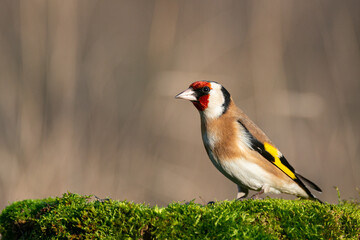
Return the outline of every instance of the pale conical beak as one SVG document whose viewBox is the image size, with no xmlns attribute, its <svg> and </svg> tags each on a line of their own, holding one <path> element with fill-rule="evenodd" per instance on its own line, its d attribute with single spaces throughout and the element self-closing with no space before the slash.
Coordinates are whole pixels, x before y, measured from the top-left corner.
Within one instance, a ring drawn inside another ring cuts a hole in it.
<svg viewBox="0 0 360 240">
<path fill-rule="evenodd" d="M 176 99 L 183 99 L 193 101 L 197 101 L 196 94 L 192 88 L 188 88 L 188 89 L 182 92 L 175 96 Z"/>
</svg>

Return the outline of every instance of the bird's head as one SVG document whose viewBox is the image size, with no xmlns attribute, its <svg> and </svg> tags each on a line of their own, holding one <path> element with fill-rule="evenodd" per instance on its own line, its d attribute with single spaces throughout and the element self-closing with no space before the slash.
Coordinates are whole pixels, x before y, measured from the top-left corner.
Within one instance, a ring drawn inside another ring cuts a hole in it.
<svg viewBox="0 0 360 240">
<path fill-rule="evenodd" d="M 189 88 L 174 97 L 178 99 L 183 99 L 191 101 L 198 110 L 203 115 L 207 118 L 216 118 L 220 116 L 226 112 L 229 106 L 231 100 L 229 92 L 220 84 L 212 81 L 198 81 L 191 84 Z"/>
</svg>

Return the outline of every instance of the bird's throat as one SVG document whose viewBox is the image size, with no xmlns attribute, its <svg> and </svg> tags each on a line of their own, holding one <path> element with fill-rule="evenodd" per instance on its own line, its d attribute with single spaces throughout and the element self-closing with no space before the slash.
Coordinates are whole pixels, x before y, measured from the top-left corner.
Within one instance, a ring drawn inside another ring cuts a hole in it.
<svg viewBox="0 0 360 240">
<path fill-rule="evenodd" d="M 204 95 L 200 97 L 198 101 L 196 101 L 192 102 L 196 108 L 200 111 L 204 111 L 208 106 L 209 100 L 209 95 Z"/>
</svg>

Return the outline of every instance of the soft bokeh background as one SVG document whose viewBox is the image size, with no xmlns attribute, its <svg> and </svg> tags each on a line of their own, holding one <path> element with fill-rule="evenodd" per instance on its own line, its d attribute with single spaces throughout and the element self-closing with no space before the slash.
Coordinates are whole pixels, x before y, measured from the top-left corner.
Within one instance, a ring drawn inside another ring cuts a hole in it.
<svg viewBox="0 0 360 240">
<path fill-rule="evenodd" d="M 53 0 L 0 0 L 0 208 L 15 200 L 58 196 L 67 191 L 166 206 L 170 202 L 196 199 L 200 203 L 212 200 L 233 199 L 236 195 L 236 186 L 220 174 L 211 164 L 202 145 L 199 116 L 192 104 L 174 99 L 174 95 L 185 89 L 192 81 L 205 79 L 219 81 L 229 90 L 237 104 L 268 134 L 297 170 L 323 188 L 324 193 L 318 196 L 325 201 L 337 203 L 337 194 L 332 186 L 338 186 L 344 199 L 359 197 L 357 189 L 360 185 L 360 126 L 360 2 L 356 0 L 332 1 L 307 0 L 257 1 L 208 1 L 136 0 L 119 1 L 83 0 L 75 1 Z"/>
</svg>

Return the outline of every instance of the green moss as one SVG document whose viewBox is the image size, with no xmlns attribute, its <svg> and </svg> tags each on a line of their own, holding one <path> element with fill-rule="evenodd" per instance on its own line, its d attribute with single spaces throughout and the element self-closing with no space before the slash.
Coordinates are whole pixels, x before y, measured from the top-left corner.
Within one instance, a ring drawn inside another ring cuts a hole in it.
<svg viewBox="0 0 360 240">
<path fill-rule="evenodd" d="M 59 198 L 52 198 L 40 200 L 26 200 L 13 203 L 1 212 L 0 219 L 0 231 L 3 239 L 342 239 L 360 239 L 360 204 L 342 201 L 339 205 L 323 204 L 314 201 L 300 200 L 289 200 L 273 199 L 218 202 L 212 205 L 203 206 L 192 202 L 188 204 L 174 203 L 165 208 L 151 207 L 124 201 L 90 201 L 90 197 L 68 193 Z"/>
</svg>

